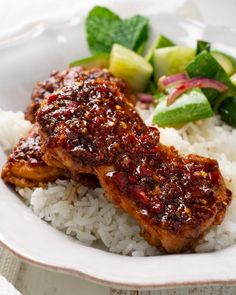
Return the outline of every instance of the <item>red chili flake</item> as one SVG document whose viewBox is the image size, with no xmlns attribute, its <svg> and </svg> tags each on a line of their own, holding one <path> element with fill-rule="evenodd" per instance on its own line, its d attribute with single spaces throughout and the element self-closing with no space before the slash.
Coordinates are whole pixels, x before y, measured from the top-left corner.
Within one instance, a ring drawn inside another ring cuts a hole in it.
<svg viewBox="0 0 236 295">
<path fill-rule="evenodd" d="M 116 183 L 117 183 L 120 188 L 120 189 L 124 190 L 126 188 L 127 184 L 127 178 L 126 173 L 122 172 L 118 172 L 116 173 L 115 173 L 112 177 Z"/>
<path fill-rule="evenodd" d="M 209 174 L 210 176 L 211 181 L 216 185 L 218 184 L 219 180 L 219 172 L 215 171 L 214 171 Z"/>
<path fill-rule="evenodd" d="M 151 177 L 153 175 L 153 171 L 147 166 L 146 165 L 142 165 L 141 168 L 141 173 L 142 175 Z"/>
<path fill-rule="evenodd" d="M 161 203 L 157 202 L 151 206 L 150 210 L 153 212 L 157 213 L 161 213 L 163 211 L 164 207 L 165 206 Z"/>
<path fill-rule="evenodd" d="M 63 113 L 64 116 L 68 118 L 70 118 L 74 113 L 74 108 L 67 108 L 69 109 L 65 109 L 65 111 Z"/>
<path fill-rule="evenodd" d="M 137 143 L 137 138 L 133 135 L 135 134 L 127 134 L 123 136 L 122 139 L 124 143 L 125 144 L 129 146 L 135 146 Z"/>
<path fill-rule="evenodd" d="M 148 144 L 150 140 L 151 140 L 149 135 L 145 134 L 142 134 L 140 137 L 141 142 L 144 144 Z"/>
<path fill-rule="evenodd" d="M 76 102 L 72 101 L 71 100 L 67 106 L 69 108 L 71 108 L 76 109 L 78 106 Z"/>
<path fill-rule="evenodd" d="M 136 177 L 130 174 L 129 173 L 128 178 L 129 183 L 133 184 L 134 183 L 137 181 Z"/>
<path fill-rule="evenodd" d="M 156 154 L 160 152 L 160 145 L 157 145 L 153 147 L 154 148 L 149 149 L 148 153 L 150 154 L 154 154 L 152 153 Z"/>
<path fill-rule="evenodd" d="M 149 205 L 150 204 L 150 200 L 147 194 L 145 193 L 144 188 L 144 187 L 140 185 L 136 185 L 133 187 L 133 191 L 134 193 L 136 198 L 141 202 L 146 205 Z"/>
<path fill-rule="evenodd" d="M 52 93 L 50 96 L 49 94 L 48 101 L 49 104 L 53 102 L 58 98 L 58 94 L 56 93 Z"/>
</svg>

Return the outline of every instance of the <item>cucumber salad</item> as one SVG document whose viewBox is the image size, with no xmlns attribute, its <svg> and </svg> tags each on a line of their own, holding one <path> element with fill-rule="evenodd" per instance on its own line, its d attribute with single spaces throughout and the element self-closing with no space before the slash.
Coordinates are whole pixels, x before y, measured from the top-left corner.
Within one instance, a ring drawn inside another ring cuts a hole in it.
<svg viewBox="0 0 236 295">
<path fill-rule="evenodd" d="M 95 67 L 106 68 L 116 76 L 125 80 L 130 87 L 137 95 L 140 102 L 148 106 L 153 105 L 154 111 L 151 122 L 161 127 L 177 127 L 186 123 L 211 117 L 216 114 L 220 115 L 221 119 L 232 127 L 236 128 L 236 58 L 223 52 L 213 50 L 210 42 L 196 40 L 196 49 L 177 44 L 163 35 L 156 36 L 156 41 L 148 49 L 147 45 L 150 27 L 148 18 L 138 15 L 132 17 L 128 19 L 122 19 L 115 13 L 104 7 L 95 6 L 89 13 L 86 19 L 86 28 L 87 40 L 92 56 L 71 62 L 70 66 L 81 66 L 88 69 Z"/>
</svg>

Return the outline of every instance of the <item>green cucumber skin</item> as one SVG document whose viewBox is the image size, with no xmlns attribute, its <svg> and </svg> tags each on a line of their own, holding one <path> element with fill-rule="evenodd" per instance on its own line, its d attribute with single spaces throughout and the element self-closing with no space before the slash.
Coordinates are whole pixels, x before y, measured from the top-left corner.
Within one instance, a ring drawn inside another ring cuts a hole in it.
<svg viewBox="0 0 236 295">
<path fill-rule="evenodd" d="M 165 36 L 161 34 L 160 34 L 157 44 L 156 48 L 161 48 L 175 46 L 176 44 Z"/>
<path fill-rule="evenodd" d="M 197 43 L 196 55 L 197 55 L 203 51 L 206 50 L 208 52 L 210 52 L 211 45 L 212 44 L 206 41 L 200 40 L 198 40 Z"/>
<path fill-rule="evenodd" d="M 85 69 L 90 69 L 94 67 L 107 68 L 109 67 L 109 62 L 110 56 L 111 55 L 103 53 L 105 54 L 98 54 L 93 56 L 78 60 L 72 62 L 69 66 L 72 67 L 81 66 L 87 68 Z"/>
<path fill-rule="evenodd" d="M 234 73 L 230 78 L 231 83 L 236 87 L 236 73 Z"/>
<path fill-rule="evenodd" d="M 211 43 L 206 41 L 200 40 L 198 40 L 197 43 L 196 55 L 197 55 L 203 51 L 206 50 L 208 52 L 210 52 L 211 48 Z"/>
<path fill-rule="evenodd" d="M 219 109 L 219 113 L 221 116 L 222 120 L 226 122 L 228 124 L 236 128 L 236 97 L 229 97 L 224 100 L 224 102 L 220 105 Z"/>
<path fill-rule="evenodd" d="M 211 50 L 211 53 L 215 53 L 223 55 L 225 57 L 230 60 L 234 68 L 235 73 L 236 71 L 236 58 L 230 55 L 217 50 L 213 50 L 212 52 Z"/>
<path fill-rule="evenodd" d="M 190 77 L 190 78 L 199 77 L 204 77 L 214 79 L 219 81 L 223 83 L 229 87 L 229 91 L 234 93 L 235 89 L 228 76 L 224 70 L 215 59 L 211 55 L 211 54 L 206 51 L 204 51 L 195 57 L 195 59 L 186 67 L 186 71 Z M 214 107 L 217 103 L 217 98 L 219 97 L 219 93 L 217 90 L 213 89 L 204 89 L 202 90 L 210 102 L 210 104 Z"/>
<path fill-rule="evenodd" d="M 232 60 L 224 54 L 220 52 L 212 51 L 211 54 L 223 68 L 229 77 L 231 75 L 235 72 L 235 69 Z"/>
<path fill-rule="evenodd" d="M 207 99 L 200 89 L 194 89 L 187 92 L 180 96 L 172 105 L 166 107 L 166 100 L 162 100 L 157 106 L 154 112 L 153 120 L 152 121 L 161 127 L 168 127 L 177 125 L 181 123 L 185 123 L 207 118 L 212 117 L 214 114 L 210 105 Z"/>
<path fill-rule="evenodd" d="M 144 42 L 137 48 L 136 52 L 137 54 L 142 55 L 146 44 L 146 42 Z"/>
</svg>

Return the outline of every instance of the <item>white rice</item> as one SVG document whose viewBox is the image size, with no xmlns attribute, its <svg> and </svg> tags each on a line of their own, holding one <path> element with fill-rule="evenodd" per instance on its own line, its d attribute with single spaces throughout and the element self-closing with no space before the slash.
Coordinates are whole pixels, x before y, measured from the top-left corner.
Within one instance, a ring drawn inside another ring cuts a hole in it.
<svg viewBox="0 0 236 295">
<path fill-rule="evenodd" d="M 68 234 L 89 245 L 94 245 L 98 247 L 105 247 L 111 251 L 117 253 L 137 255 L 141 256 L 148 255 L 152 255 L 157 252 L 153 247 L 149 246 L 139 235 L 139 228 L 135 221 L 126 214 L 115 209 L 113 205 L 106 200 L 103 189 L 97 188 L 92 190 L 68 180 L 58 180 L 54 183 L 49 183 L 47 188 L 37 188 L 33 190 L 27 189 L 18 189 L 19 194 L 26 199 L 33 212 L 41 218 L 51 223 L 52 226 Z M 67 200 L 74 200 L 73 204 Z"/>
<path fill-rule="evenodd" d="M 104 192 L 101 188 L 89 189 L 81 185 L 68 180 L 58 180 L 54 183 L 49 183 L 46 188 L 36 188 L 32 190 L 28 188 L 17 190 L 36 215 L 48 222 L 54 227 L 76 238 L 83 243 L 102 248 L 117 253 L 136 256 L 157 255 L 158 251 L 150 245 L 139 236 L 139 227 L 134 220 L 125 213 L 118 211 L 112 204 L 108 202 L 104 196 Z M 236 131 L 219 120 L 218 116 L 210 119 L 187 124 L 182 129 L 166 128 L 160 128 L 161 136 L 161 140 L 164 144 L 173 145 L 183 153 L 193 153 L 217 159 L 219 162 L 220 168 L 228 187 L 233 193 L 233 202 L 229 208 L 222 224 L 214 227 L 207 233 L 197 248 L 198 252 L 210 251 L 220 249 L 228 246 L 236 242 L 236 152 L 235 148 L 236 144 Z M 0 143 L 4 151 L 8 151 L 12 149 L 17 140 L 29 130 L 30 126 L 29 122 L 25 121 L 21 112 L 14 113 L 0 110 Z M 140 110 L 140 114 L 148 123 L 151 111 Z"/>
<path fill-rule="evenodd" d="M 29 130 L 31 126 L 30 122 L 24 119 L 24 114 L 21 112 L 4 111 L 0 109 L 0 144 L 3 150 L 6 151 L 10 151 L 18 141 L 20 137 L 26 134 Z"/>
</svg>

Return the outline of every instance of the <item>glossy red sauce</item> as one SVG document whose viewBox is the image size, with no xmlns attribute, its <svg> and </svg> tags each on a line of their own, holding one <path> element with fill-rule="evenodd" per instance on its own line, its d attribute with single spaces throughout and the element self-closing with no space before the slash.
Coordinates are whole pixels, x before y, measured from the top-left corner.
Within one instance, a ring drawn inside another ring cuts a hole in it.
<svg viewBox="0 0 236 295">
<path fill-rule="evenodd" d="M 9 164 L 11 162 L 26 162 L 27 164 L 36 165 L 46 165 L 42 159 L 43 154 L 41 150 L 41 140 L 37 130 L 33 129 L 26 138 L 24 138 L 20 139 L 19 143 L 17 144 L 8 160 Z"/>
<path fill-rule="evenodd" d="M 123 153 L 124 149 L 134 152 L 148 150 L 152 149 L 159 141 L 159 133 L 157 129 L 149 130 L 135 111 L 132 104 L 128 102 L 115 81 L 111 79 L 104 79 L 105 74 L 112 76 L 107 71 L 102 75 L 96 71 L 88 76 L 83 72 L 76 82 L 50 95 L 47 100 L 38 113 L 37 119 L 40 125 L 45 132 L 51 136 L 47 143 L 47 147 L 57 146 L 61 146 L 74 156 L 87 165 L 99 165 L 113 162 L 117 156 Z"/>
<path fill-rule="evenodd" d="M 192 224 L 196 225 L 206 219 L 210 218 L 216 214 L 220 206 L 226 207 L 230 200 L 230 196 L 224 204 L 217 203 L 216 192 L 222 184 L 219 181 L 219 172 L 217 162 L 213 160 L 209 160 L 202 162 L 190 158 L 186 159 L 179 157 L 173 147 L 167 150 L 164 146 L 160 145 L 155 154 L 151 155 L 147 154 L 140 155 L 128 154 L 121 156 L 126 158 L 127 165 L 122 165 L 122 158 L 116 162 L 117 172 L 110 173 L 109 176 L 125 194 L 132 197 L 138 205 L 144 215 L 151 216 L 156 223 L 162 222 L 165 226 L 174 231 L 179 231 L 184 223 Z"/>
<path fill-rule="evenodd" d="M 93 72 L 81 72 L 76 82 L 51 94 L 43 104 L 37 115 L 37 120 L 41 127 L 42 132 L 49 137 L 45 144 L 45 148 L 62 147 L 76 160 L 88 166 L 114 165 L 115 170 L 107 174 L 107 181 L 115 183 L 117 187 L 136 203 L 137 209 L 144 215 L 150 216 L 156 224 L 160 223 L 167 228 L 175 232 L 181 231 L 182 225 L 187 224 L 196 226 L 209 218 L 214 217 L 219 209 L 226 208 L 231 198 L 229 193 L 224 202 L 219 202 L 217 194 L 222 187 L 222 194 L 225 194 L 217 162 L 214 160 L 192 156 L 186 158 L 180 157 L 174 148 L 164 146 L 159 143 L 159 131 L 153 127 L 147 127 L 134 109 L 133 105 L 129 103 L 115 81 L 111 79 L 104 79 L 98 70 Z"/>
<path fill-rule="evenodd" d="M 82 67 L 73 67 L 62 71 L 53 71 L 48 79 L 41 81 L 37 82 L 33 90 L 31 98 L 31 102 L 27 109 L 26 114 L 26 118 L 32 122 L 36 121 L 35 120 L 35 113 L 39 108 L 42 102 L 46 97 L 62 87 L 67 85 L 74 81 L 79 77 L 79 73 L 82 71 Z M 113 79 L 118 85 L 122 92 L 129 95 L 126 83 L 123 82 L 123 81 L 112 76 L 107 72 L 98 70 L 95 74 L 98 76 L 103 77 L 103 79 L 108 80 Z"/>
</svg>

